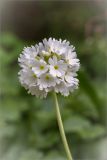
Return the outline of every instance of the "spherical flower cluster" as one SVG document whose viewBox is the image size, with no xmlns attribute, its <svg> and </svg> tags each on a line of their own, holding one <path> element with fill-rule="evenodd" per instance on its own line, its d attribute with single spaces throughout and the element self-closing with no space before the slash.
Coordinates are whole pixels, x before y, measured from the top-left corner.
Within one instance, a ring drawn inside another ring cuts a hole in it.
<svg viewBox="0 0 107 160">
<path fill-rule="evenodd" d="M 78 79 L 75 77 L 77 76 L 76 72 L 79 70 L 80 64 L 76 54 L 75 49 L 68 41 L 64 40 L 65 41 L 49 38 L 48 40 L 44 38 L 43 42 L 30 47 L 25 47 L 22 53 L 18 59 L 21 69 L 19 72 L 19 79 L 21 83 L 28 91 L 28 93 L 32 93 L 31 94 L 41 98 L 46 97 L 48 92 L 54 91 L 55 92 L 60 93 L 65 96 L 68 96 L 70 92 L 71 92 L 75 89 L 78 88 Z"/>
</svg>

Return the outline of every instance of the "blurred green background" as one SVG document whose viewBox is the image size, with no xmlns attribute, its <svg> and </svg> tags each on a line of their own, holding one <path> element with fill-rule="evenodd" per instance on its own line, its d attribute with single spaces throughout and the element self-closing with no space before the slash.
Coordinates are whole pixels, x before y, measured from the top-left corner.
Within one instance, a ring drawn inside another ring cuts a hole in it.
<svg viewBox="0 0 107 160">
<path fill-rule="evenodd" d="M 107 154 L 106 150 L 107 146 L 107 87 L 106 79 L 107 45 L 107 8 L 106 1 L 102 0 L 84 1 L 14 1 L 16 0 L 3 3 L 1 10 L 1 21 L 0 46 L 0 122 L 0 160 L 66 160 L 66 157 L 58 129 L 52 95 L 50 94 L 46 99 L 42 100 L 27 94 L 26 90 L 21 86 L 18 80 L 18 74 L 19 68 L 17 60 L 24 46 L 28 46 L 39 42 L 44 38 L 55 37 L 69 40 L 76 48 L 76 51 L 81 63 L 81 68 L 79 72 L 80 88 L 67 98 L 64 98 L 58 95 L 65 130 L 70 148 L 73 154 L 74 159 L 89 160 L 107 160 Z"/>
</svg>

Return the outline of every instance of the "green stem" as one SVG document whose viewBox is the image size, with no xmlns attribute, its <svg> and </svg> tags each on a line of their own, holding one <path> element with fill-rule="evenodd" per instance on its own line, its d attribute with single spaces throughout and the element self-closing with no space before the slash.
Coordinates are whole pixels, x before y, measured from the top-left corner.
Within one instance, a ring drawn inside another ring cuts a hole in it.
<svg viewBox="0 0 107 160">
<path fill-rule="evenodd" d="M 58 101 L 56 93 L 54 91 L 54 97 L 56 109 L 57 119 L 60 132 L 60 133 L 62 140 L 66 153 L 68 160 L 73 160 L 71 155 L 70 151 L 66 138 L 63 125 L 60 112 Z"/>
</svg>

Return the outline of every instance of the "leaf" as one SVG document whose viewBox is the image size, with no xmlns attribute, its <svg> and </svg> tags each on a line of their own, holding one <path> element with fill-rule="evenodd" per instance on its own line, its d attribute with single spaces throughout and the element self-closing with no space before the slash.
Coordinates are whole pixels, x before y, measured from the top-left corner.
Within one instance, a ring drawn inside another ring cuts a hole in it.
<svg viewBox="0 0 107 160">
<path fill-rule="evenodd" d="M 103 118 L 103 103 L 98 94 L 94 86 L 88 76 L 85 71 L 81 70 L 79 73 L 80 86 L 89 97 L 97 109 L 99 113 L 100 117 L 100 120 L 104 119 Z"/>
<path fill-rule="evenodd" d="M 7 124 L 9 123 L 4 122 L 0 122 L 0 138 L 6 137 L 4 138 L 8 137 L 11 138 L 9 137 L 13 137 L 16 131 L 16 126 L 12 125 Z"/>
<path fill-rule="evenodd" d="M 103 126 L 99 125 L 95 125 L 93 126 L 92 124 L 91 126 L 80 131 L 80 133 L 79 133 L 82 139 L 87 140 L 91 140 L 104 136 L 106 134 L 106 130 Z"/>
<path fill-rule="evenodd" d="M 36 113 L 36 116 L 41 125 L 42 129 L 45 129 L 51 127 L 55 122 L 55 116 L 52 111 L 44 111 L 40 110 L 40 111 Z"/>
<path fill-rule="evenodd" d="M 47 149 L 55 145 L 55 143 L 56 145 L 59 139 L 59 134 L 55 132 L 55 134 L 53 130 L 53 132 L 51 131 L 48 132 L 50 133 L 45 133 L 45 135 L 41 134 L 39 134 L 37 135 L 36 133 L 35 142 L 37 144 L 37 148 L 42 149 Z"/>
<path fill-rule="evenodd" d="M 18 144 L 13 144 L 12 146 L 8 147 L 8 149 L 2 156 L 0 155 L 1 156 L 0 159 L 1 160 L 18 160 L 19 156 L 20 158 L 21 151 L 22 153 L 24 149 L 23 146 L 17 143 Z"/>
<path fill-rule="evenodd" d="M 65 131 L 69 133 L 70 132 L 79 132 L 85 128 L 87 128 L 90 124 L 90 122 L 86 119 L 82 117 L 78 116 L 73 116 L 72 114 L 72 116 L 67 118 L 64 122 L 64 125 Z"/>
<path fill-rule="evenodd" d="M 70 110 L 74 111 L 72 112 L 75 113 L 84 117 L 87 117 L 95 120 L 99 120 L 99 114 L 96 107 L 95 106 L 90 99 L 89 96 L 88 96 L 82 91 L 80 89 L 77 95 L 72 95 L 66 102 L 66 107 L 64 109 L 69 107 L 69 111 Z M 71 116 L 71 114 L 68 115 Z"/>
<path fill-rule="evenodd" d="M 35 159 L 39 160 L 42 160 L 43 158 L 43 154 L 42 153 L 37 151 L 33 149 L 28 149 L 30 150 L 26 150 L 21 154 L 20 158 L 17 159 L 20 160 L 37 160 Z"/>
<path fill-rule="evenodd" d="M 52 151 L 48 153 L 48 155 L 43 159 L 46 160 L 66 160 L 65 156 L 61 155 L 61 153 L 57 151 Z"/>
<path fill-rule="evenodd" d="M 21 112 L 22 111 L 27 109 L 28 107 L 28 106 L 27 102 L 22 99 L 22 101 L 19 97 L 15 97 L 11 98 L 13 97 L 9 98 L 8 96 L 8 98 L 1 100 L 0 107 L 0 111 L 2 115 L 2 117 L 6 119 L 7 120 L 11 121 L 15 121 L 19 119 Z"/>
<path fill-rule="evenodd" d="M 38 151 L 33 149 L 34 148 L 27 148 L 21 144 L 17 142 L 16 144 L 14 143 L 8 150 L 5 154 L 1 156 L 0 154 L 0 160 L 42 160 L 43 158 L 43 154 L 42 153 Z"/>
</svg>

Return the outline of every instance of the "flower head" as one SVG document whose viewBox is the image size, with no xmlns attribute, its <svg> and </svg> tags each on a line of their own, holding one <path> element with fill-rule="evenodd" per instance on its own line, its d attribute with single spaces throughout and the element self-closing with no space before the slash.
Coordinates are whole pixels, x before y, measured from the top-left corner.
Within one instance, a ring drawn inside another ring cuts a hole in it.
<svg viewBox="0 0 107 160">
<path fill-rule="evenodd" d="M 18 59 L 21 69 L 19 72 L 19 79 L 21 83 L 28 91 L 28 93 L 32 93 L 31 94 L 42 98 L 47 96 L 48 92 L 53 91 L 60 93 L 65 96 L 68 96 L 74 89 L 78 88 L 78 84 L 79 82 L 77 78 L 75 77 L 77 76 L 76 72 L 79 70 L 80 64 L 73 46 L 67 41 L 66 40 L 62 41 L 62 39 L 58 40 L 50 38 L 48 40 L 44 39 L 42 43 L 40 43 L 37 45 L 29 47 L 25 47 L 22 53 Z"/>
</svg>

